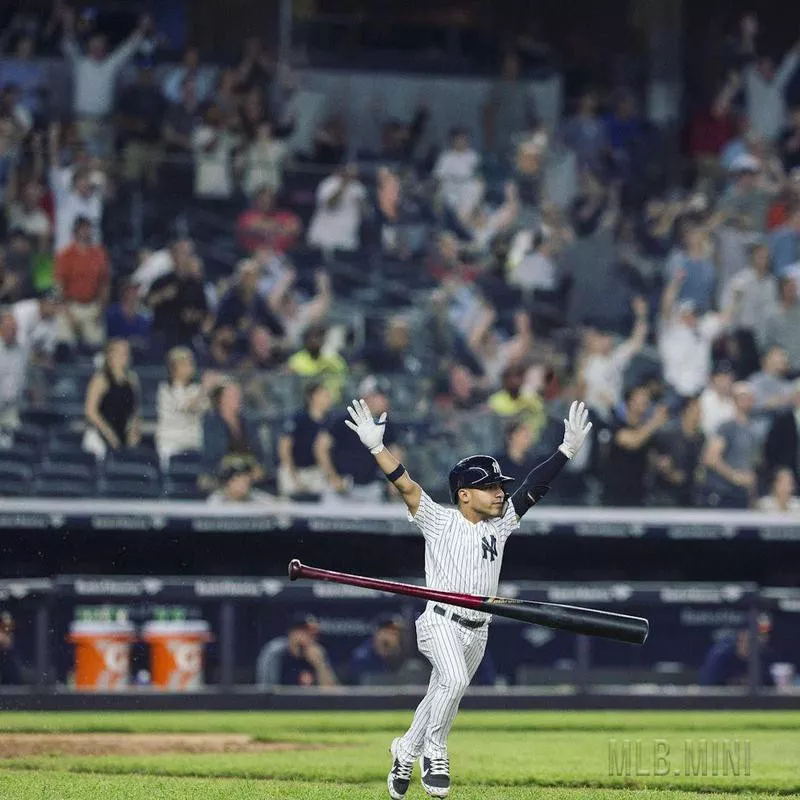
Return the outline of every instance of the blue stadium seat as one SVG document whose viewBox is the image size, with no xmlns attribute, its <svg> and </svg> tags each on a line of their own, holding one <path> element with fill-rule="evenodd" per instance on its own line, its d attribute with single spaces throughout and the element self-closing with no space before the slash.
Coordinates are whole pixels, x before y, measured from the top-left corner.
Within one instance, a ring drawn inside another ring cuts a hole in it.
<svg viewBox="0 0 800 800">
<path fill-rule="evenodd" d="M 77 403 L 82 401 L 85 397 L 86 388 L 88 383 L 88 376 L 79 374 L 75 371 L 59 371 L 50 376 L 50 401 L 55 409 L 59 410 L 63 403 Z"/>
<path fill-rule="evenodd" d="M 29 493 L 32 474 L 31 468 L 25 464 L 19 463 L 15 461 L 8 461 L 0 460 L 0 496 L 4 495 L 13 496 L 22 496 Z"/>
<path fill-rule="evenodd" d="M 32 474 L 32 468 L 26 464 L 11 460 L 0 460 L 0 480 L 13 480 L 30 481 Z"/>
<path fill-rule="evenodd" d="M 195 476 L 182 475 L 177 477 L 169 476 L 165 482 L 164 489 L 164 496 L 171 499 L 182 500 L 201 500 L 205 499 L 204 493 L 198 488 Z"/>
<path fill-rule="evenodd" d="M 29 484 L 27 481 L 12 479 L 0 479 L 0 497 L 21 497 L 30 494 Z"/>
<path fill-rule="evenodd" d="M 80 430 L 76 430 L 69 426 L 52 429 L 50 436 L 50 448 L 57 447 L 73 447 L 82 450 L 84 431 Z"/>
<path fill-rule="evenodd" d="M 89 468 L 94 472 L 97 463 L 96 458 L 93 454 L 82 449 L 80 445 L 65 443 L 58 441 L 55 443 L 51 443 L 45 453 L 45 463 L 50 464 L 81 465 Z"/>
<path fill-rule="evenodd" d="M 34 494 L 39 497 L 68 498 L 85 498 L 92 497 L 96 494 L 94 481 L 78 480 L 52 479 L 38 477 L 34 483 Z"/>
<path fill-rule="evenodd" d="M 101 489 L 101 494 L 106 497 L 118 499 L 155 499 L 161 497 L 161 490 L 158 484 L 151 484 L 146 482 L 119 480 L 104 481 L 104 483 Z"/>
<path fill-rule="evenodd" d="M 170 460 L 167 471 L 168 477 L 177 479 L 186 478 L 196 479 L 201 470 L 201 463 L 202 455 L 199 451 L 195 451 L 175 455 Z"/>
<path fill-rule="evenodd" d="M 168 471 L 171 475 L 176 469 L 179 469 L 183 466 L 199 466 L 202 461 L 202 452 L 198 450 L 190 450 L 175 454 L 170 458 Z"/>
<path fill-rule="evenodd" d="M 22 424 L 14 430 L 14 443 L 17 444 L 31 445 L 37 447 L 41 447 L 47 435 L 45 428 L 38 425 L 28 424 Z"/>
<path fill-rule="evenodd" d="M 11 462 L 15 462 L 25 464 L 35 464 L 40 458 L 40 448 L 35 445 L 27 443 L 13 443 L 10 447 L 0 451 L 0 458 Z"/>
<path fill-rule="evenodd" d="M 62 480 L 67 482 L 74 481 L 80 481 L 89 482 L 93 481 L 95 471 L 93 467 L 85 464 L 69 463 L 51 463 L 45 462 L 36 469 L 37 478 L 50 481 Z"/>
<path fill-rule="evenodd" d="M 155 436 L 154 432 L 143 432 L 141 435 L 141 439 L 139 447 L 140 448 L 151 451 L 156 451 Z"/>
<path fill-rule="evenodd" d="M 155 450 L 145 447 L 128 447 L 117 451 L 110 452 L 107 460 L 109 463 L 124 464 L 137 464 L 153 466 L 157 469 L 159 462 L 158 456 Z"/>
<path fill-rule="evenodd" d="M 42 428 L 48 429 L 53 426 L 61 424 L 66 421 L 64 415 L 58 410 L 51 408 L 25 408 L 20 411 L 20 420 L 23 425 L 33 425 Z"/>
<path fill-rule="evenodd" d="M 70 400 L 64 399 L 53 401 L 53 407 L 65 420 L 82 420 L 84 416 L 84 400 Z"/>
<path fill-rule="evenodd" d="M 99 491 L 103 496 L 124 499 L 148 499 L 160 497 L 161 491 L 160 474 L 157 467 L 151 464 L 140 462 L 121 462 L 115 459 L 106 460 L 104 474 L 98 482 Z"/>
<path fill-rule="evenodd" d="M 160 475 L 158 469 L 152 465 L 140 462 L 123 462 L 114 459 L 106 461 L 104 473 L 106 481 L 120 480 L 118 481 L 140 482 L 146 484 L 153 484 L 158 485 L 160 479 Z"/>
<path fill-rule="evenodd" d="M 155 407 L 155 403 L 159 384 L 167 379 L 167 372 L 161 366 L 140 368 L 137 373 L 139 377 L 142 401 L 143 405 Z"/>
</svg>

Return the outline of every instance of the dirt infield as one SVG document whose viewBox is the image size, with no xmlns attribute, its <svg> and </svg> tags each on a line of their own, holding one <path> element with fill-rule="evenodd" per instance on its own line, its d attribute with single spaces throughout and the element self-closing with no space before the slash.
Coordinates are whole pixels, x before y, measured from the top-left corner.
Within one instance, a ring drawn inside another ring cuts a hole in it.
<svg viewBox="0 0 800 800">
<path fill-rule="evenodd" d="M 321 745 L 285 742 L 259 742 L 244 734 L 109 734 L 105 733 L 57 734 L 38 734 L 0 734 L 0 759 L 6 759 L 45 755 L 73 756 L 194 754 L 229 753 L 252 753 L 297 750 L 320 749 Z"/>
</svg>

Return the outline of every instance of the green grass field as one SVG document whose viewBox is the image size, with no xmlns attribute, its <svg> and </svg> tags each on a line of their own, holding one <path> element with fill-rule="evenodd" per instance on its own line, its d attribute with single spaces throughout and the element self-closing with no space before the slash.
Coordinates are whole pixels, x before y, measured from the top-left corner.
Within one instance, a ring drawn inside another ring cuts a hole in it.
<svg viewBox="0 0 800 800">
<path fill-rule="evenodd" d="M 524 798 L 617 800 L 625 797 L 659 800 L 749 797 L 800 797 L 800 712 L 460 712 L 449 743 L 453 785 L 450 796 L 462 800 L 513 800 Z M 208 800 L 283 798 L 346 798 L 352 800 L 387 797 L 385 779 L 389 765 L 388 744 L 410 721 L 410 712 L 366 713 L 86 713 L 64 714 L 8 712 L 0 715 L 0 738 L 21 740 L 24 733 L 246 734 L 261 742 L 292 743 L 305 748 L 246 752 L 127 755 L 58 755 L 46 752 L 0 758 L 0 798 L 55 800 L 154 800 L 158 798 Z M 416 770 L 407 798 L 425 798 Z"/>
</svg>

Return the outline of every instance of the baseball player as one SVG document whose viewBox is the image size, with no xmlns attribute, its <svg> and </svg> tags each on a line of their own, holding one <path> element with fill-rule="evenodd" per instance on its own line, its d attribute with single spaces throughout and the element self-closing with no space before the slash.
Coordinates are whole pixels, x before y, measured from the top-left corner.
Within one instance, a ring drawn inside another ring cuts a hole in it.
<svg viewBox="0 0 800 800">
<path fill-rule="evenodd" d="M 386 412 L 376 422 L 363 398 L 347 408 L 352 421 L 344 421 L 371 452 L 389 481 L 395 485 L 407 506 L 409 520 L 415 522 L 425 537 L 425 585 L 446 591 L 496 596 L 506 538 L 519 526 L 520 518 L 548 492 L 550 482 L 580 449 L 592 427 L 584 403 L 572 402 L 562 443 L 551 457 L 532 469 L 511 496 L 505 487 L 514 480 L 502 474 L 497 460 L 487 455 L 473 455 L 458 462 L 449 473 L 450 494 L 456 509 L 446 508 L 434 502 L 382 443 Z M 393 762 L 388 777 L 388 791 L 393 800 L 402 800 L 408 788 L 415 760 L 420 759 L 422 788 L 432 797 L 447 797 L 450 787 L 447 739 L 462 698 L 484 654 L 491 614 L 430 601 L 416 623 L 418 648 L 433 666 L 427 693 L 417 708 L 410 729 L 391 743 Z"/>
</svg>

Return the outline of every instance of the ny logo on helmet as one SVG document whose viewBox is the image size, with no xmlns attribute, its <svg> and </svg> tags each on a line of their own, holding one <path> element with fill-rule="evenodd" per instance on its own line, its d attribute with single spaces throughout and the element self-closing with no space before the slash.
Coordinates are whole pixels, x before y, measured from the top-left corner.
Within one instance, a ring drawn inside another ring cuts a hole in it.
<svg viewBox="0 0 800 800">
<path fill-rule="evenodd" d="M 482 537 L 482 555 L 484 560 L 488 559 L 493 562 L 498 557 L 496 538 L 494 534 L 491 534 L 489 538 L 485 536 Z"/>
</svg>

